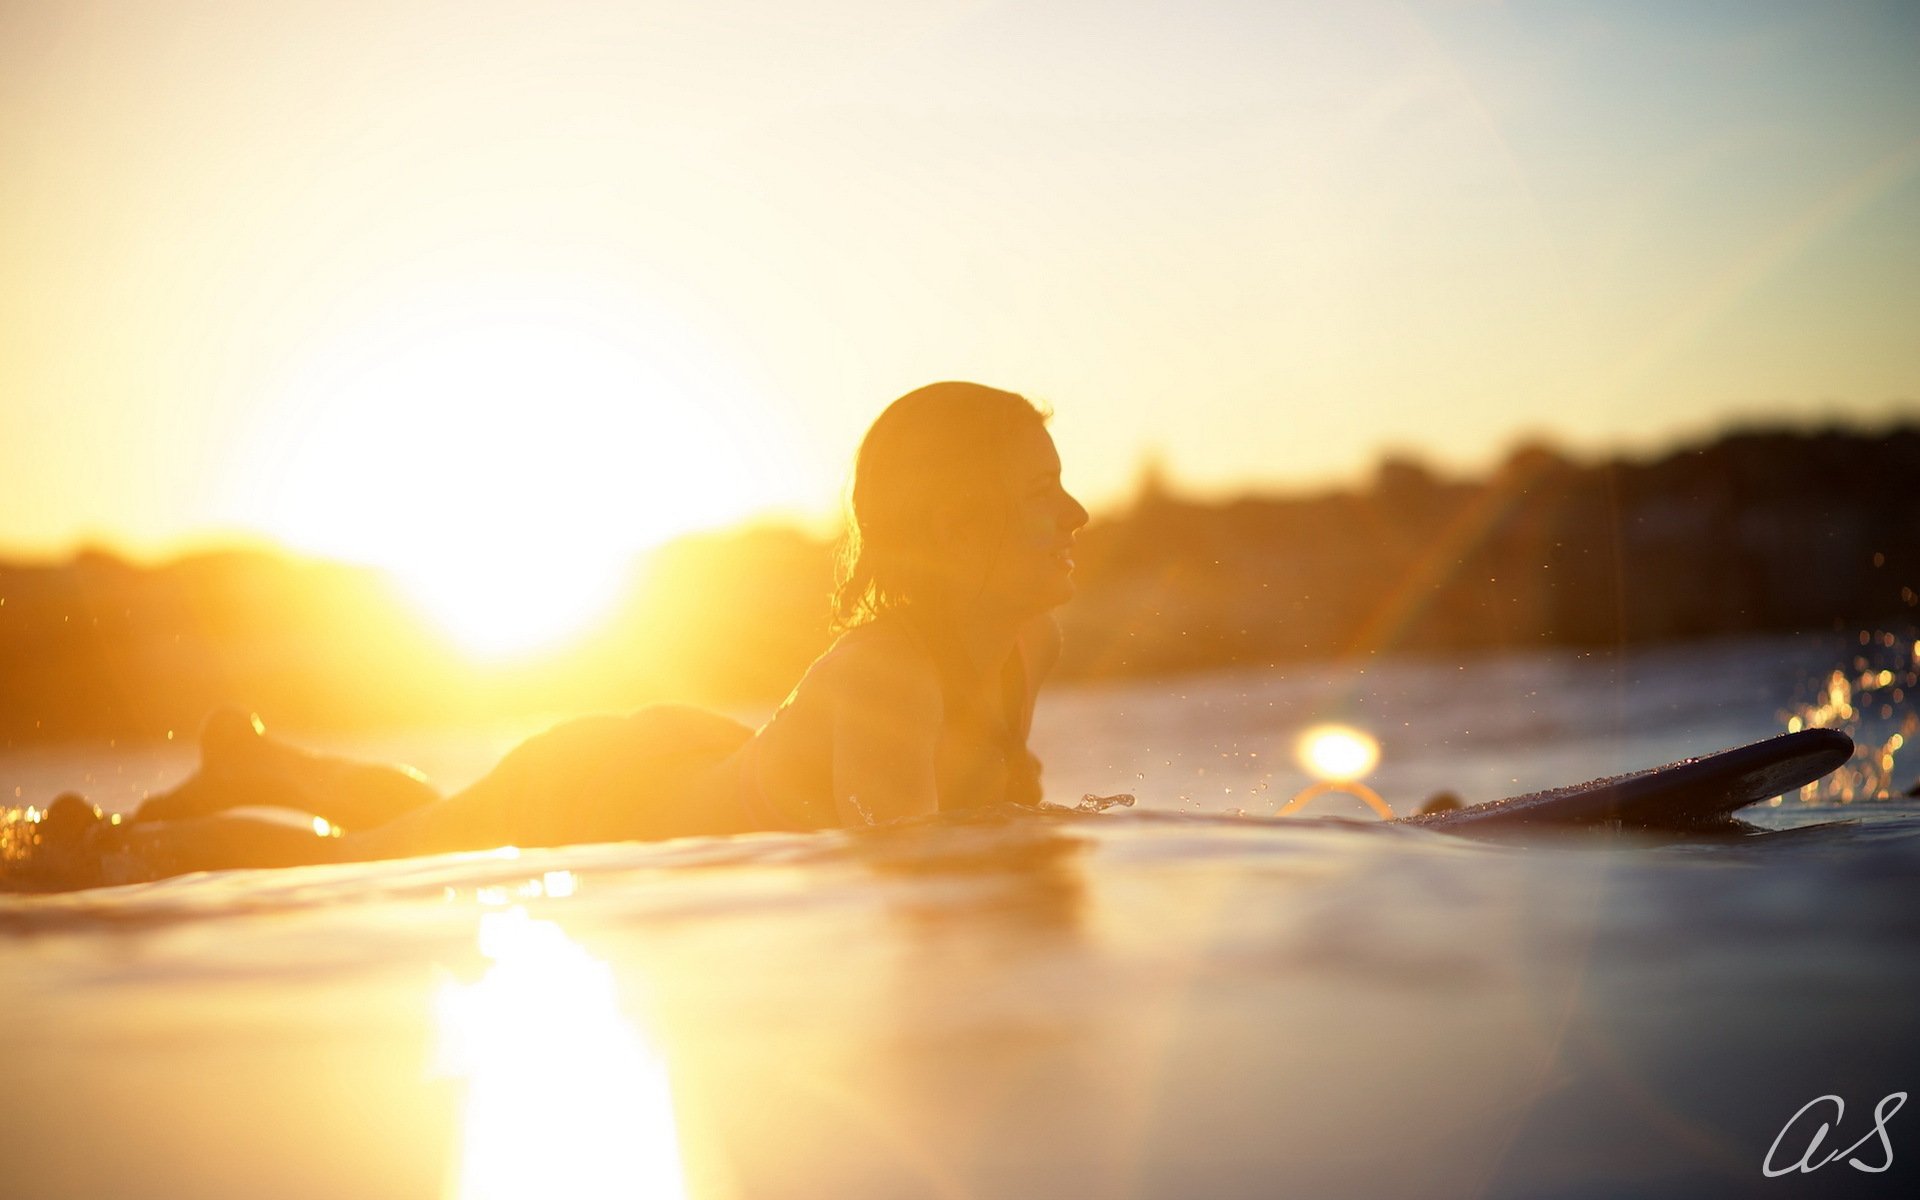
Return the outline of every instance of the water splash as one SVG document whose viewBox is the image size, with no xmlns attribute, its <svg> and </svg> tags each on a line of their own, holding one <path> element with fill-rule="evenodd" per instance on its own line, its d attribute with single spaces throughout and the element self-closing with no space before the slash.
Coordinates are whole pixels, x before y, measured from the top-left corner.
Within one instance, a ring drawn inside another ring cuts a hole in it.
<svg viewBox="0 0 1920 1200">
<path fill-rule="evenodd" d="M 1125 793 L 1103 796 L 1088 793 L 1083 795 L 1075 810 L 1084 813 L 1097 813 L 1104 812 L 1112 808 L 1129 808 L 1135 806 L 1136 800 L 1133 794 Z"/>
<path fill-rule="evenodd" d="M 1844 666 L 1836 667 L 1811 685 L 1812 696 L 1782 714 L 1788 732 L 1809 728 L 1831 728 L 1847 733 L 1859 748 L 1852 760 L 1825 778 L 1799 789 L 1800 803 L 1848 804 L 1857 801 L 1884 801 L 1902 792 L 1896 777 L 1897 755 L 1920 734 L 1920 714 L 1915 707 L 1916 694 L 1920 694 L 1920 641 L 1910 633 L 1864 629 L 1856 635 L 1856 652 Z"/>
<path fill-rule="evenodd" d="M 27 860 L 38 841 L 37 828 L 41 815 L 37 807 L 10 807 L 0 811 L 0 875 L 5 872 L 9 864 L 17 864 Z"/>
</svg>

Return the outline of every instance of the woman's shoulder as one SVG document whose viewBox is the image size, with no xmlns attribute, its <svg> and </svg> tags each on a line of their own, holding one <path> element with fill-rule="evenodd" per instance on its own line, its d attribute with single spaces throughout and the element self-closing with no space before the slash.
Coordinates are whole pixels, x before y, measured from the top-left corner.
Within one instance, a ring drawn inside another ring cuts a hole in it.
<svg viewBox="0 0 1920 1200">
<path fill-rule="evenodd" d="M 823 697 L 836 701 L 849 698 L 861 703 L 898 703 L 917 709 L 942 706 L 944 696 L 940 667 L 932 650 L 907 622 L 881 617 L 846 630 L 810 666 L 790 696 L 789 706 Z M 1049 675 L 1061 653 L 1060 628 L 1050 612 L 1030 620 L 1018 630 L 1019 655 L 1030 689 Z"/>
<path fill-rule="evenodd" d="M 809 673 L 822 672 L 824 679 L 838 685 L 864 687 L 883 686 L 890 690 L 919 685 L 938 691 L 938 669 L 929 648 L 903 624 L 882 619 L 865 623 L 843 632 L 815 664 Z"/>
<path fill-rule="evenodd" d="M 815 662 L 807 674 L 820 673 L 822 678 L 845 682 L 870 683 L 878 681 L 914 682 L 937 690 L 941 671 L 931 648 L 903 621 L 892 621 L 882 618 L 846 630 Z M 1037 680 L 1051 672 L 1061 653 L 1062 635 L 1056 619 L 1049 611 L 1024 623 L 1017 632 L 1018 652 L 1030 675 Z"/>
<path fill-rule="evenodd" d="M 937 667 L 929 651 L 909 630 L 893 622 L 877 619 L 844 631 L 808 668 L 782 708 L 837 709 L 847 698 L 863 704 L 875 702 L 905 703 L 916 707 L 939 703 L 941 694 Z"/>
</svg>

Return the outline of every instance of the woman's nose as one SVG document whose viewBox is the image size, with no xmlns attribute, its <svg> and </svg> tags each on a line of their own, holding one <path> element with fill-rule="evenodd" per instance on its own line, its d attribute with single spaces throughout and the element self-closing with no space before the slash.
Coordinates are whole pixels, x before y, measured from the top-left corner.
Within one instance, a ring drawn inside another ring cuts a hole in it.
<svg viewBox="0 0 1920 1200">
<path fill-rule="evenodd" d="M 1090 518 L 1086 509 L 1070 494 L 1066 494 L 1067 506 L 1064 518 L 1064 527 L 1070 531 L 1077 530 L 1087 524 Z"/>
</svg>

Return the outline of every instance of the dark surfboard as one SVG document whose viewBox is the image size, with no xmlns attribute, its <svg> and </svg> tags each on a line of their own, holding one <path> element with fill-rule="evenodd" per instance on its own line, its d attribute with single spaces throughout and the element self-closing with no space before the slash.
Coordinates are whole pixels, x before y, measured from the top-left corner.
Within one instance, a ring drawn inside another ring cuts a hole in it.
<svg viewBox="0 0 1920 1200">
<path fill-rule="evenodd" d="M 1783 794 L 1817 780 L 1846 762 L 1855 748 L 1849 736 L 1836 730 L 1809 729 L 1700 757 L 1628 774 L 1499 800 L 1457 810 L 1404 818 L 1402 823 L 1449 831 L 1476 832 L 1506 828 L 1587 826 L 1618 823 L 1621 827 L 1686 830 L 1728 826 L 1735 810 Z"/>
</svg>

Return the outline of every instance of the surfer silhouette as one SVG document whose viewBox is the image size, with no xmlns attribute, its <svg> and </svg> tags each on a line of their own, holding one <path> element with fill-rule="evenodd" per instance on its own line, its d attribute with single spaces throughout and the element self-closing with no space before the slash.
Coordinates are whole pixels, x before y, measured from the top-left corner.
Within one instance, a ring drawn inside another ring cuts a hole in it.
<svg viewBox="0 0 1920 1200">
<path fill-rule="evenodd" d="M 878 416 L 858 448 L 834 605 L 837 639 L 806 671 L 771 719 L 755 730 L 718 714 L 680 705 L 653 705 L 626 716 L 592 716 L 568 722 L 522 743 L 474 785 L 444 798 L 414 771 L 315 754 L 268 736 L 256 718 L 233 709 L 215 712 L 202 729 L 200 770 L 180 786 L 143 803 L 131 821 L 111 826 L 78 796 L 61 796 L 44 821 L 42 869 L 112 878 L 149 878 L 195 870 L 389 858 L 461 850 L 855 825 L 1040 798 L 1040 764 L 1027 747 L 1035 694 L 1057 660 L 1061 642 L 1052 611 L 1073 595 L 1073 538 L 1089 514 L 1063 487 L 1046 411 L 1019 395 L 971 383 L 944 381 L 902 395 Z M 324 820 L 326 833 L 229 812 L 260 805 L 301 810 Z"/>
</svg>

